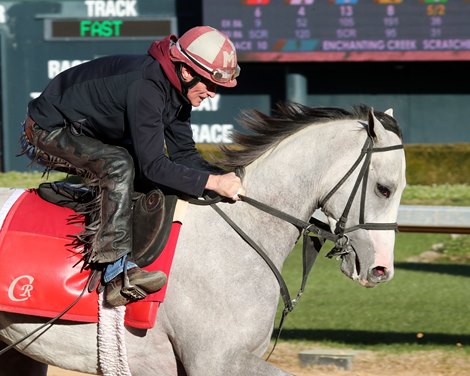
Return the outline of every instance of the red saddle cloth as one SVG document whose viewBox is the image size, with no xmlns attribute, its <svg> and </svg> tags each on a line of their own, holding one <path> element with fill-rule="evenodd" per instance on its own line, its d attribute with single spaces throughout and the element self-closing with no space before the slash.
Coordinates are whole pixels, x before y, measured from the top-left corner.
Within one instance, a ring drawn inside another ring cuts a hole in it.
<svg viewBox="0 0 470 376">
<path fill-rule="evenodd" d="M 72 250 L 69 245 L 72 240 L 69 236 L 81 232 L 81 226 L 69 223 L 70 216 L 76 215 L 71 209 L 60 207 L 47 202 L 39 197 L 35 191 L 24 191 L 15 202 L 6 216 L 0 232 L 0 310 L 2 311 L 53 318 L 65 310 L 82 293 L 89 276 L 90 271 L 81 271 L 81 256 Z M 166 286 L 158 292 L 150 295 L 143 300 L 126 305 L 125 324 L 137 328 L 148 329 L 154 326 L 159 305 L 165 298 Z M 98 322 L 98 296 L 96 292 L 85 292 L 79 300 L 68 312 L 63 315 L 61 319 L 83 322 Z M 143 269 L 150 270 L 163 270 L 168 276 L 181 226 L 181 222 L 173 222 L 169 239 L 163 251 L 154 263 Z"/>
</svg>

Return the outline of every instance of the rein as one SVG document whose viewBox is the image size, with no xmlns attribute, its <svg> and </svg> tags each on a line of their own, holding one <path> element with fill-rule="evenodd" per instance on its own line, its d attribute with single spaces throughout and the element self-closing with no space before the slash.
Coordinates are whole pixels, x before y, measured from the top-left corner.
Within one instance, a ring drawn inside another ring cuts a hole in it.
<svg viewBox="0 0 470 376">
<path fill-rule="evenodd" d="M 302 252 L 303 258 L 303 269 L 301 286 L 297 294 L 295 299 L 291 299 L 290 294 L 285 281 L 280 272 L 271 260 L 263 248 L 259 245 L 247 234 L 225 213 L 215 203 L 210 206 L 260 255 L 270 268 L 278 281 L 285 307 L 284 311 L 288 312 L 292 311 L 302 295 L 307 281 L 308 275 L 314 263 L 320 249 L 324 242 L 324 239 L 336 240 L 336 236 L 329 231 L 326 227 L 327 225 L 316 219 L 312 218 L 310 222 L 305 222 L 293 217 L 288 214 L 266 205 L 258 201 L 243 195 L 239 195 L 241 200 L 265 212 L 292 224 L 299 229 L 300 234 L 303 238 L 303 248 Z M 312 233 L 318 234 L 318 238 L 312 235 Z"/>
<path fill-rule="evenodd" d="M 72 308 L 76 305 L 83 296 L 86 291 L 90 291 L 88 290 L 91 281 L 91 277 L 90 277 L 81 292 L 74 301 L 59 314 L 48 321 L 44 323 L 34 330 L 28 333 L 24 336 L 15 342 L 7 346 L 0 351 L 0 356 L 21 343 L 35 334 L 40 332 L 34 339 L 38 338 L 42 335 L 54 325 L 56 321 L 58 321 L 63 316 Z"/>
<path fill-rule="evenodd" d="M 245 232 L 224 212 L 216 205 L 224 200 L 222 197 L 200 199 L 188 199 L 191 204 L 207 206 L 210 205 L 239 235 L 244 240 L 260 255 L 270 268 L 278 281 L 285 307 L 284 311 L 291 312 L 303 293 L 307 281 L 308 275 L 325 240 L 338 241 L 339 236 L 331 232 L 327 224 L 317 219 L 312 217 L 309 222 L 301 220 L 286 213 L 247 196 L 239 194 L 240 200 L 258 209 L 283 220 L 295 226 L 299 231 L 303 239 L 303 269 L 301 286 L 297 294 L 295 299 L 291 299 L 289 291 L 282 275 L 261 246 L 259 245 Z"/>
</svg>

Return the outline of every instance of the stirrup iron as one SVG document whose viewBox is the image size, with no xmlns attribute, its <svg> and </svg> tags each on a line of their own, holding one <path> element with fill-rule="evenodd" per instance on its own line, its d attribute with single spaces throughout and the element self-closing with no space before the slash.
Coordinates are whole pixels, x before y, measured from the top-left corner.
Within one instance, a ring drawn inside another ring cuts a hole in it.
<svg viewBox="0 0 470 376">
<path fill-rule="evenodd" d="M 146 297 L 147 293 L 137 285 L 131 285 L 130 282 L 127 271 L 127 263 L 126 263 L 124 268 L 123 275 L 123 286 L 121 289 L 121 294 L 127 298 L 133 300 L 140 300 Z"/>
</svg>

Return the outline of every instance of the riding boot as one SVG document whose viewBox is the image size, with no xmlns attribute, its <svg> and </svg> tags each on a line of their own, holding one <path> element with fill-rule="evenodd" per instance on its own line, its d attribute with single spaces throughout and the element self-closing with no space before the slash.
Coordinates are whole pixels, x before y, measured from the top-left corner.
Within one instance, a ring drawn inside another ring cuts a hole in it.
<svg viewBox="0 0 470 376">
<path fill-rule="evenodd" d="M 105 305 L 113 307 L 129 304 L 130 302 L 139 300 L 145 297 L 149 294 L 159 291 L 165 285 L 167 278 L 165 274 L 160 271 L 148 272 L 137 267 L 133 267 L 116 277 L 106 284 L 105 289 Z"/>
<path fill-rule="evenodd" d="M 37 189 L 38 195 L 43 199 L 56 205 L 69 208 L 80 214 L 87 214 L 95 197 L 95 192 L 91 189 L 83 184 L 75 184 L 64 181 L 59 181 L 55 182 L 45 182 L 40 184 Z"/>
<path fill-rule="evenodd" d="M 132 249 L 132 198 L 134 174 L 134 167 L 132 158 L 125 148 L 106 144 L 96 139 L 88 137 L 80 133 L 74 126 L 70 125 L 47 132 L 38 127 L 34 128 L 30 142 L 48 156 L 52 156 L 49 168 L 56 169 L 56 165 L 74 168 L 78 175 L 87 177 L 92 179 L 91 183 L 98 186 L 98 204 L 96 221 L 88 226 L 91 230 L 98 229 L 91 237 L 91 248 L 86 256 L 86 263 L 111 263 L 130 253 Z M 152 293 L 161 288 L 161 274 L 154 272 L 147 277 L 156 281 L 152 288 L 146 289 L 145 293 Z"/>
</svg>

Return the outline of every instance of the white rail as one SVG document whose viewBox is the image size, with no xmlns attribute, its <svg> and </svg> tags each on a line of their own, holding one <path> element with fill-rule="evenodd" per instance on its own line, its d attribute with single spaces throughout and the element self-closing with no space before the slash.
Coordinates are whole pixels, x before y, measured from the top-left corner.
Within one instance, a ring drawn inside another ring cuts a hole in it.
<svg viewBox="0 0 470 376">
<path fill-rule="evenodd" d="M 441 233 L 470 234 L 470 207 L 435 206 L 407 205 L 401 205 L 399 209 L 398 218 L 399 230 L 403 232 L 416 232 Z"/>
<path fill-rule="evenodd" d="M 398 222 L 399 231 L 404 232 L 439 233 L 470 234 L 470 207 L 433 206 L 413 205 L 401 205 L 399 208 L 397 223 Z M 327 221 L 323 213 L 317 210 L 313 216 L 323 221 Z"/>
</svg>

